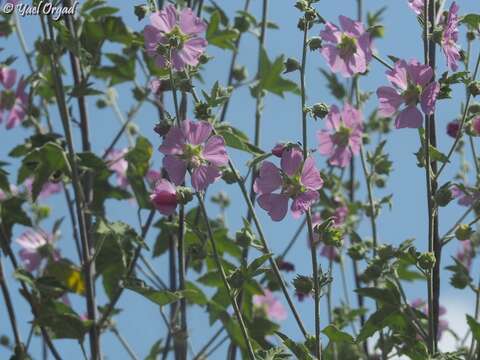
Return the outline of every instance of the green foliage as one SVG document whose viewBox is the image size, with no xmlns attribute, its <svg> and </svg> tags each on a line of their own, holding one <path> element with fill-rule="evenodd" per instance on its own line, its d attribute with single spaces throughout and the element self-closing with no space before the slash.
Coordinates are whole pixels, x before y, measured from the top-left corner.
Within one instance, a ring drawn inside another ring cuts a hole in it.
<svg viewBox="0 0 480 360">
<path fill-rule="evenodd" d="M 329 325 L 323 329 L 322 332 L 323 333 L 329 338 L 330 342 L 337 343 L 354 343 L 354 338 L 349 334 L 340 330 L 334 325 Z"/>
<path fill-rule="evenodd" d="M 221 14 L 217 9 L 211 15 L 206 34 L 206 38 L 209 44 L 218 47 L 222 49 L 226 49 L 235 50 L 235 40 L 239 37 L 239 31 L 233 28 L 224 27 L 222 29 Z"/>
<path fill-rule="evenodd" d="M 215 126 L 217 134 L 223 137 L 227 146 L 236 149 L 255 155 L 260 155 L 265 153 L 262 150 L 250 143 L 248 136 L 241 131 L 230 125 L 226 123 L 222 123 Z"/>
<path fill-rule="evenodd" d="M 126 154 L 125 159 L 128 163 L 127 176 L 129 182 L 133 190 L 139 206 L 142 209 L 151 209 L 152 207 L 150 200 L 149 202 L 148 192 L 146 188 L 144 179 L 150 167 L 150 162 L 153 152 L 153 147 L 146 137 L 138 136 L 136 141 L 136 145 Z"/>
<path fill-rule="evenodd" d="M 309 360 L 313 360 L 314 358 L 305 344 L 299 343 L 292 340 L 289 337 L 282 333 L 277 331 L 276 334 L 282 339 L 283 343 L 298 359 Z"/>
<path fill-rule="evenodd" d="M 170 304 L 179 300 L 184 297 L 184 293 L 179 291 L 175 292 L 171 292 L 166 290 L 157 290 L 147 285 L 141 280 L 133 278 L 129 278 L 122 282 L 122 285 L 126 288 L 135 292 L 143 296 L 158 305 L 163 306 Z"/>
<path fill-rule="evenodd" d="M 25 202 L 25 199 L 13 196 L 5 200 L 0 202 L 0 224 L 3 235 L 2 238 L 5 236 L 5 241 L 9 242 L 11 238 L 13 225 L 17 224 L 31 227 L 32 223 L 29 217 L 22 207 Z M 4 246 L 7 245 L 2 242 L 1 245 L 5 252 Z"/>
</svg>

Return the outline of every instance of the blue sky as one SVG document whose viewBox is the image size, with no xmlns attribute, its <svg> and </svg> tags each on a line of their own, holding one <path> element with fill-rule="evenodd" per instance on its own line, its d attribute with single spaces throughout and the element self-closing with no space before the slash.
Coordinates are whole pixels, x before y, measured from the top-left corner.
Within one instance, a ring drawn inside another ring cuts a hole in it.
<svg viewBox="0 0 480 360">
<path fill-rule="evenodd" d="M 427 217 L 424 170 L 417 167 L 414 154 L 419 148 L 418 132 L 411 130 L 399 130 L 391 133 L 388 139 L 387 149 L 394 163 L 394 170 L 384 191 L 375 191 L 376 198 L 394 193 L 392 211 L 384 210 L 378 220 L 380 242 L 395 244 L 409 238 L 416 238 L 415 245 L 422 250 L 426 249 Z M 374 11 L 388 4 L 384 17 L 385 37 L 376 41 L 375 46 L 381 56 L 392 55 L 402 58 L 422 58 L 421 32 L 416 19 L 405 0 L 365 0 L 365 9 Z M 120 332 L 127 338 L 140 358 L 145 357 L 154 341 L 166 337 L 166 331 L 156 306 L 136 295 L 126 291 L 118 305 L 126 311 L 116 319 Z M 300 97 L 288 94 L 284 99 L 268 94 L 261 126 L 261 146 L 268 150 L 279 140 L 297 141 L 301 139 Z M 267 34 L 267 48 L 270 58 L 284 53 L 288 57 L 300 58 L 302 35 L 296 26 L 300 13 L 293 7 L 294 1 L 277 1 L 270 1 L 269 18 L 280 26 L 280 30 L 269 30 Z M 120 126 L 111 109 L 97 110 L 94 98 L 88 100 L 94 151 L 100 153 L 105 149 Z M 463 327 L 464 312 L 473 313 L 473 298 L 467 290 L 460 292 L 448 286 L 448 272 L 443 274 L 441 302 L 447 305 L 450 322 L 457 328 Z M 230 123 L 252 135 L 254 122 L 254 101 L 245 87 L 234 94 L 227 118 Z M 333 104 L 335 100 L 329 95 L 325 82 L 318 69 L 327 67 L 318 53 L 309 53 L 307 80 L 309 105 L 320 101 Z M 282 223 L 273 223 L 259 208 L 259 214 L 272 250 L 278 254 L 285 246 L 300 223 L 288 216 Z M 452 100 L 442 101 L 438 109 L 439 149 L 447 151 L 452 141 L 444 133 L 447 122 L 458 116 L 464 89 L 457 88 Z M 230 54 L 211 47 L 207 50 L 214 58 L 207 66 L 204 74 L 205 84 L 197 84 L 198 88 L 209 89 L 215 80 L 226 84 Z M 201 309 L 193 307 L 189 309 L 191 345 L 196 352 L 210 337 L 219 326 L 208 329 L 208 317 Z M 224 189 L 235 204 L 227 211 L 227 219 L 232 234 L 241 227 L 242 217 L 246 212 L 237 187 L 219 183 L 211 188 L 210 195 Z M 356 0 L 331 1 L 323 0 L 317 6 L 321 15 L 329 21 L 336 22 L 339 14 L 356 17 Z M 246 35 L 241 42 L 239 63 L 248 67 L 250 75 L 256 73 L 258 47 L 256 39 L 251 35 Z M 151 130 L 157 119 L 156 109 L 146 104 L 137 115 L 136 122 L 142 134 L 150 138 L 155 147 L 159 145 L 159 140 Z M 294 247 L 288 260 L 296 264 L 296 272 L 308 275 L 311 271 L 309 251 L 302 237 Z M 108 206 L 110 218 L 123 220 L 138 228 L 135 208 L 131 203 L 111 201 Z M 7 275 L 8 282 L 13 294 L 23 338 L 28 337 L 30 310 L 16 290 L 14 280 Z M 29 135 L 23 128 L 17 128 L 8 132 L 2 127 L 3 135 L 0 144 L 0 159 L 5 159 L 9 150 Z M 369 76 L 361 80 L 362 89 L 371 91 L 387 83 L 382 65 L 372 61 Z M 13 54 L 18 56 L 15 66 L 20 72 L 29 73 L 17 39 L 14 34 L 8 40 L 0 39 L 4 56 Z M 146 20 L 139 22 L 133 14 L 133 6 L 138 2 L 109 1 L 114 6 L 119 6 L 125 22 L 132 30 L 139 31 L 147 24 Z M 126 359 L 127 355 L 112 334 L 105 334 L 102 341 L 105 356 L 111 359 Z M 20 18 L 29 48 L 40 31 L 39 19 L 34 16 Z M 442 235 L 456 220 L 464 210 L 453 204 L 440 212 L 441 230 Z M 62 253 L 73 260 L 76 256 L 67 220 L 61 228 L 63 236 L 59 243 Z M 79 348 L 74 342 L 63 340 L 55 342 L 64 358 L 80 358 Z M 130 85 L 117 87 L 120 109 L 125 113 L 132 107 Z M 308 329 L 313 330 L 313 307 L 311 301 L 305 301 L 298 306 Z M 54 216 L 59 217 L 66 213 L 63 195 L 57 195 L 46 201 L 53 209 Z M 230 16 L 243 7 L 243 1 L 217 1 Z M 407 285 L 409 298 L 426 297 L 426 287 L 422 284 Z M 293 318 L 283 323 L 283 330 L 294 338 L 301 339 Z M 449 264 L 458 244 L 454 240 L 444 250 L 443 265 Z M 338 301 L 342 296 L 339 272 L 334 270 L 334 300 Z M 312 120 L 309 124 L 309 144 L 314 147 L 316 131 L 323 125 Z M 154 267 L 166 278 L 167 258 L 153 259 Z M 460 0 L 461 13 L 473 12 L 475 7 L 472 1 Z M 358 233 L 365 239 L 372 236 L 368 222 L 363 222 Z M 450 178 L 459 165 L 458 158 L 442 176 L 442 182 Z M 57 109 L 52 105 L 50 109 L 57 132 L 61 130 Z M 249 158 L 232 150 L 232 156 L 237 164 L 244 164 Z M 77 312 L 84 312 L 84 300 L 71 296 Z M 252 13 L 259 17 L 262 2 L 257 0 L 252 3 Z M 32 354 L 39 355 L 40 341 L 36 337 L 31 346 Z M 376 97 L 372 96 L 366 107 L 366 115 L 376 106 Z M 322 300 L 322 326 L 326 325 L 326 302 Z M 158 168 L 161 163 L 161 156 L 157 151 L 154 156 L 154 166 Z M 362 180 L 358 198 L 366 198 L 365 187 Z M 0 324 L 8 324 L 5 312 L 0 310 Z M 213 205 L 208 208 L 211 216 L 217 215 L 219 209 Z M 156 235 L 153 230 L 146 242 L 152 245 Z M 10 335 L 10 327 L 2 326 L 0 333 Z M 444 57 L 440 56 L 439 65 L 443 73 L 445 67 Z M 188 279 L 195 280 L 199 275 L 189 272 Z M 212 359 L 224 359 L 220 350 Z M 7 352 L 0 347 L 0 358 L 7 356 Z M 317 164 L 324 165 L 324 160 L 316 155 Z M 317 26 L 312 31 L 312 35 L 317 35 L 321 28 Z M 137 81 L 144 83 L 143 77 L 139 71 Z M 100 305 L 107 300 L 100 293 Z M 127 140 L 122 138 L 121 145 L 128 146 Z M 477 45 L 473 50 L 474 57 L 479 50 Z M 16 235 L 24 230 L 17 226 Z M 480 275 L 474 269 L 473 279 Z M 13 174 L 17 166 L 13 165 L 10 169 Z M 296 74 L 290 77 L 297 82 Z M 77 136 L 77 147 L 81 144 Z M 106 90 L 102 84 L 99 90 Z M 8 266 L 7 273 L 12 274 Z"/>
</svg>

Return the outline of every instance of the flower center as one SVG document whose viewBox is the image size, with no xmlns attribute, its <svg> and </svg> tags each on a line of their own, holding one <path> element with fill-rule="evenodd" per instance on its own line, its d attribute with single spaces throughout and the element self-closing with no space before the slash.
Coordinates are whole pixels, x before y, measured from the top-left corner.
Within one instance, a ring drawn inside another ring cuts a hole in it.
<svg viewBox="0 0 480 360">
<path fill-rule="evenodd" d="M 182 157 L 190 164 L 195 168 L 199 167 L 204 161 L 203 157 L 202 156 L 202 146 L 200 145 L 185 144 L 183 151 L 183 155 Z"/>
<path fill-rule="evenodd" d="M 334 135 L 334 143 L 341 147 L 347 147 L 349 143 L 349 139 L 352 132 L 352 129 L 346 127 L 342 124 L 340 127 Z"/>
<path fill-rule="evenodd" d="M 416 105 L 419 101 L 419 99 L 422 89 L 420 85 L 417 85 L 409 84 L 408 88 L 403 92 L 402 96 L 407 106 Z"/>
<path fill-rule="evenodd" d="M 166 34 L 167 42 L 172 49 L 181 49 L 186 41 L 188 40 L 188 35 L 184 34 L 181 30 L 179 26 L 175 26 L 170 33 Z"/>
<path fill-rule="evenodd" d="M 342 59 L 346 59 L 349 58 L 355 54 L 357 49 L 357 40 L 354 38 L 350 36 L 343 34 L 342 37 L 340 44 L 337 45 L 338 51 L 339 49 L 339 54 Z"/>
<path fill-rule="evenodd" d="M 14 106 L 16 99 L 15 93 L 10 90 L 6 90 L 0 93 L 0 109 L 10 109 Z"/>
<path fill-rule="evenodd" d="M 306 189 L 301 182 L 301 176 L 299 175 L 295 175 L 292 177 L 284 176 L 283 183 L 282 193 L 290 197 L 295 197 L 302 193 L 306 191 Z"/>
</svg>

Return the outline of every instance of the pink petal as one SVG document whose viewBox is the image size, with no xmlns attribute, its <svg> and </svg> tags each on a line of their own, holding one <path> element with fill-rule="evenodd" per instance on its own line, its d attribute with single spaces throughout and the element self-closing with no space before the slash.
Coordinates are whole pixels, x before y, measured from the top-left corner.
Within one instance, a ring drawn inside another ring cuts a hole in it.
<svg viewBox="0 0 480 360">
<path fill-rule="evenodd" d="M 301 151 L 297 147 L 293 147 L 285 150 L 282 155 L 281 164 L 282 169 L 288 176 L 292 176 L 296 174 L 299 169 L 301 164 L 303 160 L 303 155 Z"/>
<path fill-rule="evenodd" d="M 175 211 L 178 201 L 177 202 L 176 189 L 168 180 L 162 179 L 157 182 L 153 193 L 150 195 L 150 199 L 157 210 L 162 214 L 167 216 L 172 215 Z"/>
<path fill-rule="evenodd" d="M 191 178 L 193 188 L 198 191 L 202 191 L 206 189 L 209 185 L 213 183 L 222 175 L 216 166 L 200 166 L 194 170 L 192 176 L 192 180 Z"/>
<path fill-rule="evenodd" d="M 340 73 L 347 78 L 351 76 L 348 71 L 344 60 L 340 57 L 338 49 L 334 46 L 327 44 L 322 47 L 321 52 L 322 56 L 324 57 L 328 64 L 331 70 L 335 73 Z"/>
<path fill-rule="evenodd" d="M 318 149 L 320 154 L 328 156 L 332 154 L 334 150 L 334 146 L 335 146 L 332 136 L 329 132 L 325 130 L 322 130 L 317 132 Z"/>
<path fill-rule="evenodd" d="M 431 67 L 420 63 L 416 60 L 410 60 L 407 67 L 408 74 L 414 83 L 422 86 L 422 87 L 428 84 L 433 77 L 434 73 Z"/>
<path fill-rule="evenodd" d="M 183 154 L 183 148 L 185 144 L 186 140 L 184 131 L 176 126 L 170 129 L 165 138 L 163 143 L 159 148 L 160 152 L 166 155 L 179 155 Z"/>
<path fill-rule="evenodd" d="M 174 156 L 168 155 L 163 158 L 163 166 L 167 172 L 171 181 L 176 185 L 179 186 L 183 184 L 185 180 L 186 170 L 187 172 L 187 167 L 186 162 Z"/>
<path fill-rule="evenodd" d="M 423 112 L 428 115 L 432 113 L 433 113 L 435 106 L 437 96 L 440 90 L 440 85 L 436 82 L 432 82 L 425 88 L 421 96 L 421 107 Z"/>
<path fill-rule="evenodd" d="M 292 215 L 294 218 L 298 218 L 302 215 L 319 199 L 319 195 L 317 191 L 309 190 L 309 191 L 302 193 L 296 197 L 294 199 L 291 206 Z"/>
<path fill-rule="evenodd" d="M 0 70 L 0 81 L 3 86 L 7 89 L 11 89 L 15 84 L 17 73 L 18 72 L 14 69 L 10 69 L 6 67 L 2 67 Z"/>
<path fill-rule="evenodd" d="M 377 96 L 380 102 L 379 107 L 379 115 L 382 116 L 388 117 L 394 114 L 398 110 L 399 106 L 403 103 L 403 99 L 397 92 L 394 88 L 385 86 L 377 88 Z"/>
<path fill-rule="evenodd" d="M 394 65 L 394 69 L 386 71 L 386 73 L 387 77 L 392 84 L 402 90 L 406 90 L 408 86 L 407 64 L 404 60 L 400 60 Z"/>
<path fill-rule="evenodd" d="M 207 26 L 204 21 L 197 17 L 194 13 L 190 8 L 186 8 L 180 13 L 180 17 L 179 21 L 180 27 L 183 33 L 190 35 L 195 35 L 203 32 L 206 30 Z"/>
<path fill-rule="evenodd" d="M 174 5 L 167 5 L 164 10 L 156 12 L 150 16 L 150 21 L 153 26 L 162 32 L 169 33 L 173 29 L 176 24 L 176 19 L 177 13 Z"/>
<path fill-rule="evenodd" d="M 31 252 L 25 249 L 21 249 L 19 252 L 19 256 L 23 263 L 27 271 L 32 272 L 39 268 L 42 258 L 39 253 L 35 252 Z"/>
<path fill-rule="evenodd" d="M 268 161 L 264 161 L 260 167 L 259 174 L 255 180 L 254 185 L 254 191 L 258 194 L 264 194 L 271 193 L 277 189 L 282 185 L 282 180 L 279 169 L 272 163 Z"/>
<path fill-rule="evenodd" d="M 311 190 L 316 190 L 320 189 L 323 185 L 323 181 L 312 157 L 308 157 L 305 161 L 303 167 L 301 177 L 301 183 L 306 187 Z"/>
<path fill-rule="evenodd" d="M 257 200 L 259 205 L 262 209 L 266 210 L 273 221 L 281 221 L 285 216 L 287 212 L 288 208 L 288 196 L 281 194 L 264 194 L 259 196 Z"/>
<path fill-rule="evenodd" d="M 212 125 L 206 121 L 194 122 L 189 120 L 185 120 L 182 124 L 183 133 L 185 134 L 188 143 L 194 145 L 198 145 L 203 144 L 207 140 L 210 135 L 212 131 Z"/>
<path fill-rule="evenodd" d="M 362 24 L 340 14 L 339 18 L 341 27 L 348 35 L 353 36 L 359 36 L 363 34 L 364 32 L 364 28 Z"/>
<path fill-rule="evenodd" d="M 362 112 L 351 105 L 347 103 L 345 103 L 343 111 L 341 116 L 343 121 L 345 125 L 352 129 L 358 128 L 362 128 L 363 126 L 363 117 Z"/>
<path fill-rule="evenodd" d="M 341 40 L 341 32 L 337 26 L 329 22 L 328 21 L 325 25 L 325 29 L 324 30 L 320 32 L 320 37 L 325 41 L 335 43 L 335 44 L 340 42 Z"/>
<path fill-rule="evenodd" d="M 344 168 L 344 167 L 348 166 L 352 157 L 352 153 L 348 147 L 338 146 L 337 146 L 334 151 L 329 160 L 329 162 L 332 166 L 336 166 Z"/>
<path fill-rule="evenodd" d="M 159 44 L 163 43 L 165 38 L 159 30 L 153 26 L 149 25 L 147 25 L 144 29 L 144 44 L 148 55 L 152 57 L 156 56 L 157 54 L 157 49 L 159 45 Z"/>
<path fill-rule="evenodd" d="M 202 152 L 203 158 L 208 161 L 212 164 L 218 166 L 222 166 L 228 164 L 228 157 L 223 137 L 216 135 L 209 138 Z"/>
<path fill-rule="evenodd" d="M 401 111 L 397 117 L 395 121 L 395 126 L 397 129 L 404 128 L 417 128 L 421 127 L 422 123 L 422 113 L 418 110 L 416 106 L 409 106 Z"/>
</svg>

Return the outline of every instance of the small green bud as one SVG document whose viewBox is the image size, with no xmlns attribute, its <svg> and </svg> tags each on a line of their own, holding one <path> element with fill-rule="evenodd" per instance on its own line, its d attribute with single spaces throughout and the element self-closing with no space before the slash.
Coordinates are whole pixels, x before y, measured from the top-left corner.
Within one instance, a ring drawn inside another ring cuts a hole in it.
<svg viewBox="0 0 480 360">
<path fill-rule="evenodd" d="M 343 243 L 343 232 L 340 228 L 331 226 L 324 231 L 323 231 L 321 239 L 325 245 L 333 246 L 337 248 L 338 248 L 342 247 Z"/>
<path fill-rule="evenodd" d="M 428 253 L 423 253 L 417 258 L 418 266 L 424 270 L 432 270 L 435 265 L 436 260 L 435 255 L 433 252 L 426 252 Z"/>
<path fill-rule="evenodd" d="M 10 345 L 10 340 L 6 335 L 2 335 L 1 337 L 0 335 L 0 345 L 5 347 L 9 347 Z"/>
<path fill-rule="evenodd" d="M 466 35 L 468 41 L 474 41 L 476 37 L 475 33 L 472 31 L 468 31 Z"/>
<path fill-rule="evenodd" d="M 220 191 L 219 193 L 213 196 L 212 195 L 211 201 L 219 206 L 224 209 L 228 207 L 230 204 L 230 200 L 228 196 L 224 191 Z"/>
<path fill-rule="evenodd" d="M 305 12 L 309 7 L 309 5 L 307 1 L 305 0 L 298 0 L 295 5 L 296 8 L 303 12 Z"/>
<path fill-rule="evenodd" d="M 480 81 L 473 81 L 468 85 L 468 89 L 471 95 L 475 97 L 479 95 L 480 95 Z"/>
<path fill-rule="evenodd" d="M 296 71 L 301 69 L 301 67 L 300 63 L 296 60 L 292 58 L 288 58 L 284 63 L 285 69 L 284 73 L 288 73 Z"/>
<path fill-rule="evenodd" d="M 471 225 L 466 224 L 462 224 L 458 226 L 455 232 L 455 235 L 458 240 L 462 241 L 470 239 L 474 232 L 470 226 Z"/>
<path fill-rule="evenodd" d="M 212 58 L 205 54 L 202 54 L 199 58 L 199 62 L 200 64 L 204 64 L 208 63 L 208 61 Z"/>
<path fill-rule="evenodd" d="M 103 99 L 99 99 L 96 101 L 96 105 L 98 109 L 103 109 L 107 107 L 107 102 Z"/>
<path fill-rule="evenodd" d="M 248 72 L 245 66 L 241 66 L 243 67 L 236 67 L 234 68 L 232 73 L 233 79 L 239 82 L 245 81 L 248 77 Z"/>
<path fill-rule="evenodd" d="M 382 245 L 378 247 L 377 251 L 379 258 L 383 260 L 387 260 L 392 258 L 394 257 L 396 252 L 395 248 L 391 245 Z"/>
<path fill-rule="evenodd" d="M 313 279 L 310 277 L 300 275 L 296 275 L 298 276 L 293 280 L 293 284 L 297 293 L 307 295 L 311 293 L 313 289 L 314 285 L 313 283 Z"/>
<path fill-rule="evenodd" d="M 347 253 L 353 260 L 363 260 L 365 257 L 367 250 L 365 246 L 361 243 L 357 243 L 353 244 L 348 248 Z"/>
<path fill-rule="evenodd" d="M 325 118 L 328 114 L 330 110 L 328 105 L 324 103 L 317 103 L 313 105 L 311 109 L 313 116 L 316 119 L 321 118 L 321 119 Z"/>
<path fill-rule="evenodd" d="M 441 187 L 436 193 L 434 197 L 437 205 L 441 207 L 445 207 L 446 206 L 452 201 L 453 197 L 453 195 L 451 191 L 448 186 L 446 187 Z"/>
<path fill-rule="evenodd" d="M 41 205 L 34 205 L 33 207 L 33 211 L 34 211 L 39 221 L 47 218 L 50 216 L 51 211 L 50 207 Z"/>
<path fill-rule="evenodd" d="M 177 200 L 179 204 L 183 204 L 184 205 L 188 203 L 193 200 L 193 194 L 191 189 L 187 187 L 177 187 L 176 191 L 177 195 Z"/>
<path fill-rule="evenodd" d="M 298 23 L 297 26 L 299 30 L 304 31 L 307 27 L 307 29 L 311 29 L 313 25 L 313 23 L 308 21 L 304 18 L 300 18 Z"/>
<path fill-rule="evenodd" d="M 322 39 L 319 37 L 312 37 L 308 42 L 309 47 L 311 51 L 314 51 L 319 49 L 322 48 Z"/>
<path fill-rule="evenodd" d="M 136 5 L 134 8 L 134 13 L 137 17 L 137 18 L 140 22 L 146 15 L 148 11 L 148 9 L 146 5 Z"/>
<path fill-rule="evenodd" d="M 234 20 L 234 28 L 238 30 L 240 33 L 244 33 L 248 31 L 250 27 L 250 23 L 246 17 L 244 16 L 236 16 Z"/>
<path fill-rule="evenodd" d="M 133 136 L 137 136 L 135 135 L 139 134 L 139 129 L 137 124 L 133 123 L 129 123 L 127 127 L 127 133 Z"/>
<path fill-rule="evenodd" d="M 472 114 L 476 114 L 480 113 L 480 104 L 474 104 L 470 105 L 469 109 L 469 113 Z"/>
<path fill-rule="evenodd" d="M 382 268 L 380 265 L 373 263 L 368 266 L 365 270 L 361 277 L 362 281 L 367 282 L 373 281 L 377 279 L 381 276 L 382 272 Z"/>
<path fill-rule="evenodd" d="M 206 103 L 204 102 L 200 102 L 195 105 L 195 115 L 197 119 L 204 120 L 208 120 L 212 115 L 212 110 L 210 106 Z"/>
<path fill-rule="evenodd" d="M 238 244 L 245 248 L 249 246 L 255 240 L 255 236 L 252 232 L 251 229 L 243 227 L 241 230 L 236 232 L 236 240 Z"/>
<path fill-rule="evenodd" d="M 166 120 L 162 120 L 154 127 L 154 131 L 159 135 L 163 137 L 168 133 L 171 128 L 171 126 L 170 122 Z"/>
<path fill-rule="evenodd" d="M 312 22 L 316 20 L 317 18 L 317 13 L 314 9 L 310 8 L 305 11 L 305 18 L 308 22 Z"/>
<path fill-rule="evenodd" d="M 236 183 L 238 178 L 239 178 L 239 174 L 238 173 L 236 174 L 232 171 L 229 169 L 227 169 L 223 171 L 222 178 L 227 184 L 232 184 Z"/>
</svg>

